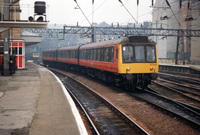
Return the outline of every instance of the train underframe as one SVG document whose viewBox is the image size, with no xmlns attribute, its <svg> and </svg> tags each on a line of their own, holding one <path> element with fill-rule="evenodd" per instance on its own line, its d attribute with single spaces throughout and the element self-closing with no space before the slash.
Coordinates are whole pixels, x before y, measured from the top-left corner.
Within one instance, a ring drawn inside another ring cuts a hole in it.
<svg viewBox="0 0 200 135">
<path fill-rule="evenodd" d="M 125 89 L 128 91 L 135 91 L 139 88 L 141 89 L 145 89 L 150 83 L 151 85 L 151 81 L 157 78 L 157 74 L 146 73 L 140 74 L 121 74 L 105 71 L 97 69 L 89 68 L 90 67 L 79 66 L 71 64 L 56 62 L 52 62 L 44 61 L 44 65 L 49 65 L 49 66 L 58 68 L 64 70 L 70 70 L 84 74 L 86 74 L 94 78 L 98 79 L 107 83 L 116 85 Z"/>
</svg>

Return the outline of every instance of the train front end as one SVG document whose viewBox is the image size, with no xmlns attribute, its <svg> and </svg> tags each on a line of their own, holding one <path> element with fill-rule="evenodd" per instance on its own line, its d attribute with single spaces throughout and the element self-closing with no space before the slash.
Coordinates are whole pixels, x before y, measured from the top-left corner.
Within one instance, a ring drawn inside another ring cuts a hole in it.
<svg viewBox="0 0 200 135">
<path fill-rule="evenodd" d="M 123 83 L 127 89 L 134 89 L 139 86 L 143 89 L 147 87 L 151 82 L 153 80 L 157 78 L 158 68 L 158 62 L 157 47 L 156 43 L 149 41 L 147 37 L 145 39 L 145 37 L 141 40 L 137 40 L 137 38 L 133 38 L 135 39 L 129 42 L 131 43 L 123 43 L 119 45 L 119 50 L 118 55 L 119 53 L 118 66 L 118 73 L 122 75 L 124 81 Z"/>
</svg>

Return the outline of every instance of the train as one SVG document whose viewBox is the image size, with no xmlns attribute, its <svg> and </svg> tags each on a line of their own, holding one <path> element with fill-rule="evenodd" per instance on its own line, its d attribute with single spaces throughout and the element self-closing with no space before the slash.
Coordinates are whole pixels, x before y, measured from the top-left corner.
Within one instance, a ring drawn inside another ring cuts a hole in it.
<svg viewBox="0 0 200 135">
<path fill-rule="evenodd" d="M 124 88 L 129 91 L 135 91 L 139 87 L 142 89 L 146 88 L 150 83 L 158 77 L 158 61 L 157 44 L 151 40 L 149 40 L 147 36 L 130 36 L 126 37 L 121 37 L 116 39 L 105 41 L 93 43 L 86 44 L 82 45 L 70 46 L 48 50 L 43 50 L 42 55 L 43 65 L 49 66 L 56 67 L 64 69 L 70 69 L 75 71 L 81 73 L 87 74 L 91 76 L 106 82 L 111 83 Z"/>
</svg>

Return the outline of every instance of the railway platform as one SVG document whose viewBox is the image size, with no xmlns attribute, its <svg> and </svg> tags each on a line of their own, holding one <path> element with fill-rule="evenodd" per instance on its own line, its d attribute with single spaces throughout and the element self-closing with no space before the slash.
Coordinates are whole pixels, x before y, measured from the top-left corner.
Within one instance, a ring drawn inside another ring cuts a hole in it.
<svg viewBox="0 0 200 135">
<path fill-rule="evenodd" d="M 12 135 L 10 134 L 19 135 L 55 135 L 57 134 L 62 135 L 71 134 L 76 135 L 80 135 L 87 134 L 85 127 L 76 107 L 73 101 L 68 93 L 65 89 L 60 80 L 56 77 L 48 70 L 38 65 L 35 65 L 31 63 L 26 63 L 26 69 L 16 71 L 15 75 L 9 76 L 0 76 L 0 135 Z"/>
</svg>

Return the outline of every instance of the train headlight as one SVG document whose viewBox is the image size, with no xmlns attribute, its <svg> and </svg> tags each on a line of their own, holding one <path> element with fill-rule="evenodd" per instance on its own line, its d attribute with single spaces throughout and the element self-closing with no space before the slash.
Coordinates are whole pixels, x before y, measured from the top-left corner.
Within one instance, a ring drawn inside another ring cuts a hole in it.
<svg viewBox="0 0 200 135">
<path fill-rule="evenodd" d="M 126 71 L 130 71 L 130 67 L 129 66 L 126 70 Z"/>
</svg>

